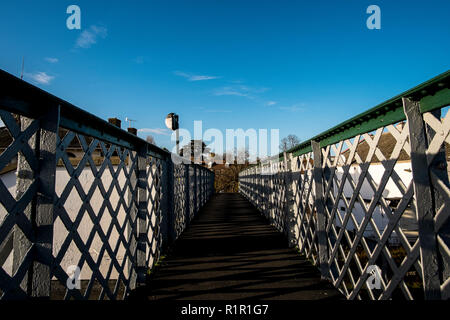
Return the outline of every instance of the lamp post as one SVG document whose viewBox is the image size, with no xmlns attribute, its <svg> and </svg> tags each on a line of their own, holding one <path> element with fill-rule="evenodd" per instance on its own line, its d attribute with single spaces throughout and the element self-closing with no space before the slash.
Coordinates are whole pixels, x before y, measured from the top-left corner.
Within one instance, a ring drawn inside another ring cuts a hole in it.
<svg viewBox="0 0 450 320">
<path fill-rule="evenodd" d="M 179 144 L 179 118 L 177 114 L 173 113 L 169 113 L 166 117 L 165 122 L 167 128 L 173 131 L 175 131 L 176 135 L 176 154 L 179 155 L 180 155 Z"/>
</svg>

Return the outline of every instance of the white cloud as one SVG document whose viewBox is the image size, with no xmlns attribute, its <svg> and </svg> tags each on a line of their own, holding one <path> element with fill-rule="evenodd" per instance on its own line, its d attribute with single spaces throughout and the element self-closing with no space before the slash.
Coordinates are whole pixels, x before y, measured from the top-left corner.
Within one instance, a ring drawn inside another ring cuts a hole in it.
<svg viewBox="0 0 450 320">
<path fill-rule="evenodd" d="M 50 84 L 50 82 L 56 77 L 48 75 L 46 72 L 39 72 L 35 73 L 25 73 L 24 76 L 40 84 Z"/>
<path fill-rule="evenodd" d="M 76 47 L 83 48 L 88 48 L 92 46 L 93 44 L 97 43 L 98 38 L 106 38 L 107 34 L 107 28 L 101 26 L 97 26 L 93 25 L 87 29 L 83 31 L 82 32 L 79 36 L 76 41 Z"/>
<path fill-rule="evenodd" d="M 266 106 L 272 106 L 278 103 L 275 101 L 267 101 L 266 104 Z"/>
<path fill-rule="evenodd" d="M 280 106 L 279 109 L 282 110 L 293 112 L 305 111 L 306 110 L 305 105 L 304 103 L 299 103 L 289 106 Z"/>
<path fill-rule="evenodd" d="M 60 60 L 58 58 L 50 57 L 46 57 L 45 60 L 50 63 L 56 63 Z"/>
<path fill-rule="evenodd" d="M 178 76 L 186 78 L 189 81 L 199 81 L 216 79 L 221 78 L 217 76 L 199 75 L 195 75 L 187 73 L 180 71 L 175 71 L 174 74 Z"/>
<path fill-rule="evenodd" d="M 236 96 L 241 96 L 245 97 L 249 95 L 248 92 L 243 91 L 232 87 L 222 87 L 224 88 L 217 89 L 214 93 L 214 95 L 219 96 L 227 95 Z"/>
<path fill-rule="evenodd" d="M 142 128 L 137 130 L 139 131 L 137 132 L 147 133 L 151 133 L 159 135 L 171 135 L 171 131 L 165 128 Z"/>
<path fill-rule="evenodd" d="M 219 96 L 237 96 L 246 97 L 250 99 L 256 99 L 259 93 L 262 93 L 270 89 L 266 88 L 256 88 L 243 85 L 233 85 L 235 86 L 230 86 L 224 87 L 217 89 L 213 92 L 214 95 Z"/>
</svg>

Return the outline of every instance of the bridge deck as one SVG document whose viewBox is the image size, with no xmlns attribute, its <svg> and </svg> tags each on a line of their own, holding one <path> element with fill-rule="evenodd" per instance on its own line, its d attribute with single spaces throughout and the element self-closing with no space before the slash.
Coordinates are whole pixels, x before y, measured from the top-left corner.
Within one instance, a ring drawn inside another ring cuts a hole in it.
<svg viewBox="0 0 450 320">
<path fill-rule="evenodd" d="M 342 295 L 327 282 L 320 280 L 320 275 L 316 268 L 293 249 L 288 248 L 287 243 L 283 236 L 272 227 L 243 196 L 236 194 L 218 194 L 213 197 L 200 212 L 198 216 L 176 242 L 173 249 L 160 266 L 149 278 L 147 286 L 139 288 L 131 297 L 158 300 L 187 299 L 192 300 L 273 299 L 341 299 Z"/>
</svg>

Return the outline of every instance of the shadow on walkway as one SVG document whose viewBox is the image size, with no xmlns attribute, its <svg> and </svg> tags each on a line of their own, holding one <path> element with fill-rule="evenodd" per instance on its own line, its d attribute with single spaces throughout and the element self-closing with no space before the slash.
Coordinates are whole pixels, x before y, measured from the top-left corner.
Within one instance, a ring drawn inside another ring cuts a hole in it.
<svg viewBox="0 0 450 320">
<path fill-rule="evenodd" d="M 196 300 L 273 299 L 289 300 L 306 299 L 343 299 L 342 295 L 327 282 L 320 280 L 320 273 L 313 265 L 294 250 L 289 248 L 283 235 L 276 231 L 242 195 L 230 194 L 216 194 L 201 211 L 198 216 L 176 242 L 172 251 L 154 273 L 148 279 L 147 286 L 139 288 L 130 294 L 130 299 L 169 300 L 180 299 Z"/>
</svg>

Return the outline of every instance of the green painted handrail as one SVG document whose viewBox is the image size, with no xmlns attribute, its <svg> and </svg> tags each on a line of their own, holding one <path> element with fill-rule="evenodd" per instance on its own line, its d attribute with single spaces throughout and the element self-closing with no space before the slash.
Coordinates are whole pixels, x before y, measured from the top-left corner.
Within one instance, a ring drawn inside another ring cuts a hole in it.
<svg viewBox="0 0 450 320">
<path fill-rule="evenodd" d="M 420 102 L 421 113 L 428 112 L 450 105 L 450 70 L 449 70 L 413 88 L 382 103 L 313 137 L 290 149 L 285 153 L 292 153 L 295 157 L 312 151 L 311 146 L 311 141 L 317 141 L 323 147 L 336 143 L 344 139 L 348 139 L 360 134 L 366 133 L 374 130 L 380 127 L 406 120 L 403 110 L 402 97 L 409 98 Z M 278 158 L 283 159 L 283 153 L 280 153 Z"/>
</svg>

